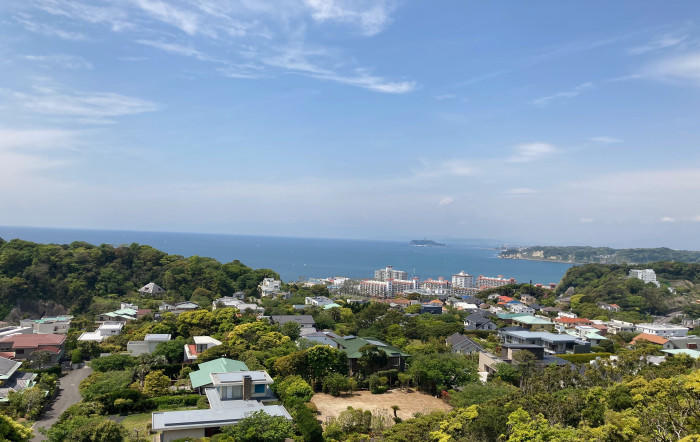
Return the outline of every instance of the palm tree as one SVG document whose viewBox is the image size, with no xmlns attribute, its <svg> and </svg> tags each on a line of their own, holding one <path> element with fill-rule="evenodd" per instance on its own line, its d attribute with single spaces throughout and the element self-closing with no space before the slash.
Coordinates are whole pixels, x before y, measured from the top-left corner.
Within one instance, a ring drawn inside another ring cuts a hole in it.
<svg viewBox="0 0 700 442">
<path fill-rule="evenodd" d="M 397 411 L 401 408 L 397 405 L 392 405 L 391 408 L 393 411 L 395 420 L 397 417 Z"/>
</svg>

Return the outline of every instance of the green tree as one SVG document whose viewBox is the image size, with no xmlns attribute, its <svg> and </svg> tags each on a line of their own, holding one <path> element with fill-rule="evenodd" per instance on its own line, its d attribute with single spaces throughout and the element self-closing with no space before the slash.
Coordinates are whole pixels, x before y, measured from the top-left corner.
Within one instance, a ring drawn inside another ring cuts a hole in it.
<svg viewBox="0 0 700 442">
<path fill-rule="evenodd" d="M 111 420 L 105 417 L 97 416 L 93 417 L 81 416 L 77 416 L 58 423 L 53 426 L 48 430 L 46 435 L 49 442 L 123 442 L 127 435 L 125 429 L 122 425 Z"/>
<path fill-rule="evenodd" d="M 27 442 L 32 438 L 33 434 L 31 429 L 15 421 L 11 418 L 3 414 L 0 414 L 0 440 L 18 442 Z"/>
<path fill-rule="evenodd" d="M 293 341 L 299 338 L 300 334 L 301 327 L 299 323 L 292 321 L 284 323 L 281 327 L 281 333 L 289 337 Z"/>
<path fill-rule="evenodd" d="M 263 411 L 258 411 L 243 419 L 233 426 L 224 427 L 222 433 L 229 438 L 219 439 L 223 442 L 282 442 L 286 439 L 294 437 L 294 427 L 292 423 L 284 417 L 280 416 L 271 416 Z"/>
<path fill-rule="evenodd" d="M 165 357 L 169 363 L 179 363 L 183 361 L 184 357 L 184 346 L 186 342 L 183 338 L 178 337 L 178 338 L 166 342 L 162 342 L 158 344 L 152 354 L 155 356 L 161 355 Z"/>
<path fill-rule="evenodd" d="M 170 378 L 164 374 L 162 370 L 157 370 L 149 373 L 145 378 L 143 388 L 143 393 L 151 397 L 156 396 L 167 394 L 171 385 Z"/>
<path fill-rule="evenodd" d="M 445 390 L 463 385 L 469 382 L 474 382 L 478 379 L 475 365 L 462 355 L 457 355 L 450 353 L 444 353 L 433 355 L 424 355 L 416 357 L 411 361 L 408 371 L 416 384 L 421 390 L 429 393 L 434 394 L 441 390 Z"/>
</svg>

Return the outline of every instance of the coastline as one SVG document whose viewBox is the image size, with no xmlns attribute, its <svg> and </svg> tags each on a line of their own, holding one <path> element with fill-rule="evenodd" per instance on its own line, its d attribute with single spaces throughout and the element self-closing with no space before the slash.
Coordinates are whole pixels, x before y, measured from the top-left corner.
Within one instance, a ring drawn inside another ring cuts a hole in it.
<svg viewBox="0 0 700 442">
<path fill-rule="evenodd" d="M 507 257 L 498 255 L 498 259 L 503 259 L 516 260 L 531 261 L 544 262 L 559 263 L 575 265 L 581 265 L 586 263 L 577 262 L 573 261 L 555 260 L 543 258 L 538 258 L 516 257 Z"/>
</svg>

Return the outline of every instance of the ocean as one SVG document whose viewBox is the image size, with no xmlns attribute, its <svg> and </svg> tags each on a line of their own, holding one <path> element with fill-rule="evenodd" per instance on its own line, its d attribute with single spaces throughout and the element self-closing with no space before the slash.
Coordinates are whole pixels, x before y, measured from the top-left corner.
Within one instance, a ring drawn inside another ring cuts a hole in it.
<svg viewBox="0 0 700 442">
<path fill-rule="evenodd" d="M 514 277 L 520 282 L 558 283 L 570 265 L 562 263 L 501 259 L 497 258 L 498 250 L 494 247 L 461 243 L 446 242 L 448 247 L 413 247 L 406 242 L 392 241 L 327 239 L 211 234 L 126 231 L 10 227 L 0 227 L 0 237 L 6 240 L 17 238 L 35 242 L 64 244 L 76 241 L 83 241 L 94 244 L 107 244 L 118 245 L 134 243 L 146 244 L 169 253 L 187 256 L 197 255 L 214 258 L 224 263 L 236 259 L 253 268 L 270 268 L 279 273 L 284 281 L 306 280 L 311 277 L 345 276 L 355 279 L 373 278 L 373 270 L 390 265 L 422 279 L 441 277 L 450 278 L 452 274 L 462 271 L 475 275 Z"/>
</svg>

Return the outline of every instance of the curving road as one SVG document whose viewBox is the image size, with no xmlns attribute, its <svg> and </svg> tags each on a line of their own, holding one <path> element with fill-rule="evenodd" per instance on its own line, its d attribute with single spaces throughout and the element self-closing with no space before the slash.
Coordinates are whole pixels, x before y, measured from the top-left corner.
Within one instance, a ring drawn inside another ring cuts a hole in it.
<svg viewBox="0 0 700 442">
<path fill-rule="evenodd" d="M 39 428 L 49 428 L 55 423 L 60 415 L 70 406 L 78 402 L 82 399 L 78 389 L 80 382 L 92 373 L 92 369 L 87 366 L 80 369 L 72 370 L 59 380 L 59 394 L 52 404 L 44 412 L 40 420 L 36 421 L 33 427 L 34 435 L 33 442 L 45 441 L 46 437 L 38 431 Z"/>
</svg>

